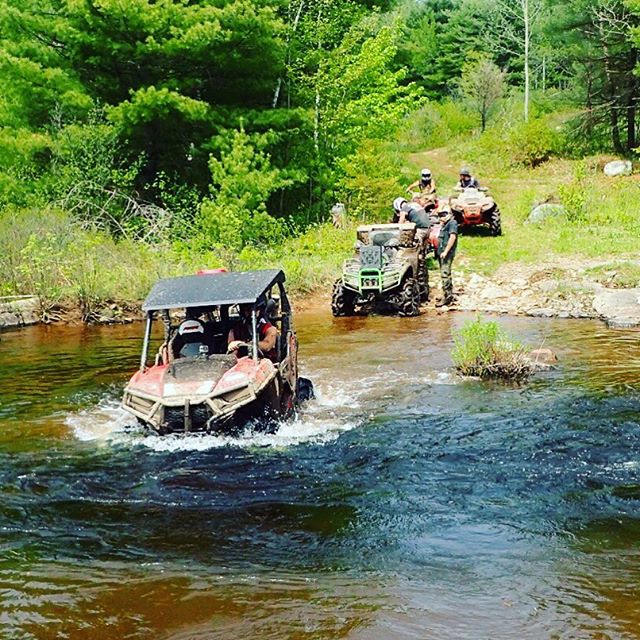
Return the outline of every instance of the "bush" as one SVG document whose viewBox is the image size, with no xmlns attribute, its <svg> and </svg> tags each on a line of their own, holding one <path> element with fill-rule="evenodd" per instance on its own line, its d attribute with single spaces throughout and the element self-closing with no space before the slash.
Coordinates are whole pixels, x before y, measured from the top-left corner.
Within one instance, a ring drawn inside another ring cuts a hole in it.
<svg viewBox="0 0 640 640">
<path fill-rule="evenodd" d="M 428 103 L 407 117 L 403 133 L 400 139 L 400 146 L 409 151 L 416 151 L 443 146 L 462 136 L 471 134 L 477 126 L 476 119 L 473 114 L 469 113 L 461 104 L 450 100 L 442 103 Z"/>
<path fill-rule="evenodd" d="M 483 321 L 478 315 L 475 320 L 466 322 L 462 329 L 453 336 L 455 345 L 452 355 L 455 366 L 461 375 L 485 378 L 497 378 L 513 380 L 523 380 L 531 373 L 531 363 L 527 355 L 526 350 L 521 344 L 508 338 L 498 323 L 493 321 Z"/>
</svg>

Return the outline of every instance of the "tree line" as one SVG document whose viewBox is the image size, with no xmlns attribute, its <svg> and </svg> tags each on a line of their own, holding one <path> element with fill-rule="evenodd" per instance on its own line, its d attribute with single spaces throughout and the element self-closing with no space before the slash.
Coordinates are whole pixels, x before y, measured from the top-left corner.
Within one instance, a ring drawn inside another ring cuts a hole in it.
<svg viewBox="0 0 640 640">
<path fill-rule="evenodd" d="M 0 210 L 14 211 L 53 205 L 112 234 L 151 239 L 166 235 L 205 247 L 217 246 L 234 252 L 249 244 L 270 244 L 326 218 L 334 200 L 345 198 L 365 209 L 385 188 L 375 189 L 393 169 L 388 151 L 418 109 L 447 100 L 460 101 L 477 114 L 479 128 L 485 128 L 499 99 L 510 94 L 517 96 L 522 121 L 534 119 L 543 111 L 563 108 L 569 114 L 576 153 L 608 149 L 627 155 L 637 147 L 638 51 L 640 44 L 640 0 L 595 0 L 191 0 L 0 0 Z"/>
</svg>

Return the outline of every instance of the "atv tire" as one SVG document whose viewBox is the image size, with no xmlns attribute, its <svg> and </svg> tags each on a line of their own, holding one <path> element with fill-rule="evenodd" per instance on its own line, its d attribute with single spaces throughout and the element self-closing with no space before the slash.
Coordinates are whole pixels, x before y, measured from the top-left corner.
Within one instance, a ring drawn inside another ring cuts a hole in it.
<svg viewBox="0 0 640 640">
<path fill-rule="evenodd" d="M 407 277 L 402 281 L 399 295 L 398 314 L 403 317 L 410 317 L 419 315 L 420 311 L 419 307 L 420 301 L 420 293 L 418 285 L 416 281 L 413 277 Z"/>
<path fill-rule="evenodd" d="M 341 278 L 334 283 L 331 305 L 332 313 L 335 317 L 344 316 L 350 316 L 354 315 L 355 307 L 356 294 L 344 288 Z"/>
<path fill-rule="evenodd" d="M 429 299 L 429 276 L 426 261 L 426 254 L 421 253 L 418 269 L 418 280 L 419 296 L 420 302 L 427 302 Z"/>
<path fill-rule="evenodd" d="M 491 235 L 495 237 L 502 235 L 501 221 L 501 217 L 500 210 L 496 207 L 490 214 L 489 220 L 489 224 Z"/>
</svg>

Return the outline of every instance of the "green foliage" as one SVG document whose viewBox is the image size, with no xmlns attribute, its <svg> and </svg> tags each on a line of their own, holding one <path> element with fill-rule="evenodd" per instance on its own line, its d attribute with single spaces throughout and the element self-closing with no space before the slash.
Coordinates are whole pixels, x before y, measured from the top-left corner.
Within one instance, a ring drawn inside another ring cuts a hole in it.
<svg viewBox="0 0 640 640">
<path fill-rule="evenodd" d="M 564 147 L 564 133 L 552 117 L 533 117 L 526 123 L 513 113 L 513 101 L 505 109 L 499 119 L 476 138 L 470 138 L 460 143 L 460 152 L 476 163 L 485 165 L 494 163 L 504 168 L 512 167 L 535 167 L 547 161 L 561 152 Z"/>
<path fill-rule="evenodd" d="M 229 133 L 221 144 L 222 150 L 220 158 L 212 157 L 209 162 L 212 176 L 210 197 L 203 199 L 197 221 L 201 242 L 210 246 L 221 246 L 238 251 L 248 244 L 268 245 L 281 242 L 286 231 L 282 222 L 270 216 L 267 212 L 266 203 L 272 193 L 290 184 L 290 180 L 284 177 L 280 171 L 272 166 L 269 155 L 264 151 L 268 141 L 265 136 L 250 136 L 242 129 Z"/>
<path fill-rule="evenodd" d="M 406 119 L 400 139 L 400 143 L 405 150 L 414 151 L 440 147 L 472 133 L 476 125 L 476 120 L 473 115 L 458 102 L 451 100 L 447 100 L 441 103 L 429 102 L 415 111 Z"/>
<path fill-rule="evenodd" d="M 570 182 L 560 185 L 558 190 L 561 203 L 563 204 L 567 211 L 567 218 L 570 222 L 579 223 L 584 222 L 588 214 L 587 199 L 590 190 L 587 179 L 587 168 L 585 163 L 581 162 L 575 165 L 573 178 Z"/>
<path fill-rule="evenodd" d="M 404 156 L 398 150 L 396 145 L 372 140 L 365 140 L 358 150 L 344 162 L 343 169 L 344 173 L 340 182 L 341 190 L 347 194 L 348 212 L 352 219 L 379 221 L 388 218 L 390 214 L 390 204 L 395 196 L 404 190 L 401 178 L 404 162 Z"/>
<path fill-rule="evenodd" d="M 478 316 L 472 321 L 467 321 L 464 325 L 454 336 L 454 348 L 452 354 L 453 361 L 459 373 L 465 376 L 474 376 L 484 378 L 499 378 L 511 380 L 520 380 L 526 378 L 531 371 L 531 364 L 524 347 L 519 343 L 508 337 L 498 323 L 494 321 L 484 321 Z"/>
<path fill-rule="evenodd" d="M 496 107 L 498 100 L 503 96 L 505 83 L 505 75 L 487 56 L 480 56 L 471 59 L 464 65 L 459 83 L 459 88 L 463 97 L 470 107 L 480 118 L 482 131 L 486 129 L 487 120 Z"/>
</svg>

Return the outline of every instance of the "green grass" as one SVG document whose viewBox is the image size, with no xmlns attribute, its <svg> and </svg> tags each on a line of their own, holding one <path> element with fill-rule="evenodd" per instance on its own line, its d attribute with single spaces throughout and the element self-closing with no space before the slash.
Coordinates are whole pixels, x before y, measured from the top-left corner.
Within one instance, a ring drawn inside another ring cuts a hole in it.
<svg viewBox="0 0 640 640">
<path fill-rule="evenodd" d="M 491 276 L 502 264 L 516 262 L 544 264 L 554 257 L 577 257 L 583 259 L 622 261 L 629 260 L 640 252 L 640 215 L 637 211 L 637 198 L 640 191 L 640 175 L 608 179 L 599 169 L 605 159 L 592 158 L 588 161 L 580 160 L 554 159 L 534 169 L 520 168 L 497 172 L 483 172 L 483 166 L 472 167 L 483 186 L 488 186 L 501 211 L 503 222 L 503 236 L 494 238 L 473 229 L 461 235 L 458 255 L 467 269 Z M 424 164 L 431 162 L 431 168 L 439 182 L 439 194 L 449 195 L 455 182 L 457 167 L 468 160 L 450 154 L 449 149 L 440 149 L 433 152 L 414 154 L 409 161 L 415 173 Z M 550 199 L 558 201 L 569 190 L 584 196 L 581 215 L 566 219 L 550 219 L 540 224 L 525 224 L 526 219 L 533 206 Z M 584 177 L 576 179 L 576 173 L 583 173 Z"/>
<path fill-rule="evenodd" d="M 587 269 L 586 273 L 590 275 L 592 279 L 610 288 L 632 288 L 640 286 L 640 262 L 614 262 L 601 265 Z"/>
<path fill-rule="evenodd" d="M 62 210 L 21 210 L 1 212 L 0 220 L 0 295 L 26 294 L 39 295 L 44 316 L 59 305 L 77 305 L 85 319 L 92 319 L 107 302 L 125 306 L 144 298 L 155 281 L 160 278 L 193 273 L 201 268 L 225 267 L 237 270 L 280 268 L 285 270 L 290 294 L 300 296 L 319 289 L 329 291 L 344 259 L 351 253 L 356 229 L 338 230 L 328 224 L 313 226 L 304 233 L 286 240 L 280 246 L 267 248 L 247 247 L 239 254 L 217 250 L 196 251 L 186 242 L 148 244 L 131 240 L 116 241 L 108 234 L 83 227 Z"/>
<path fill-rule="evenodd" d="M 518 342 L 508 337 L 500 325 L 494 321 L 484 321 L 477 315 L 474 320 L 466 322 L 461 329 L 454 334 L 454 348 L 452 352 L 452 359 L 460 375 L 487 378 L 497 378 L 513 380 L 520 380 L 526 378 L 531 371 L 531 364 L 524 346 Z"/>
</svg>

